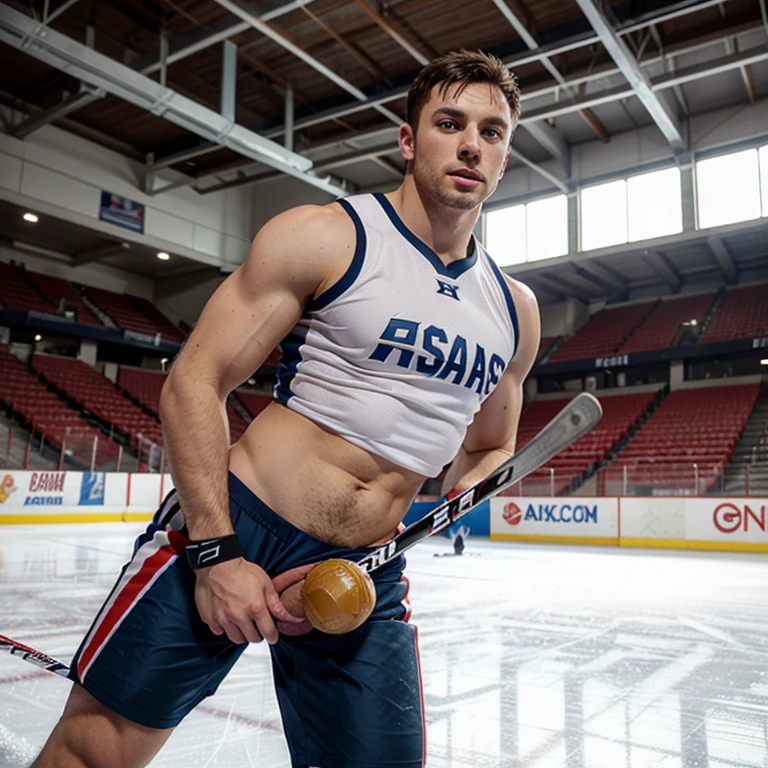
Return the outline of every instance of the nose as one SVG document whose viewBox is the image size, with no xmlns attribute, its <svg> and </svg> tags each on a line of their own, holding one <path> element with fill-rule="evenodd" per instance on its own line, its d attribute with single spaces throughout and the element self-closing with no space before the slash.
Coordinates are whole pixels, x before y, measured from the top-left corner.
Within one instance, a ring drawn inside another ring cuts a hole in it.
<svg viewBox="0 0 768 768">
<path fill-rule="evenodd" d="M 479 134 L 477 130 L 473 128 L 469 128 L 462 133 L 462 140 L 459 147 L 459 157 L 464 160 L 479 160 L 480 156 L 480 147 Z"/>
</svg>

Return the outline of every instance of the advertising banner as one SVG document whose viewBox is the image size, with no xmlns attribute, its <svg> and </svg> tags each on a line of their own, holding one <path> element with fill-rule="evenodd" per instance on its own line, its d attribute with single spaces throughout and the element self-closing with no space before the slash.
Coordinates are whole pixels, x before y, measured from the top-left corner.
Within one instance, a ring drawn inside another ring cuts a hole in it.
<svg viewBox="0 0 768 768">
<path fill-rule="evenodd" d="M 491 500 L 490 524 L 491 539 L 502 540 L 538 541 L 618 545 L 618 503 L 616 498 L 497 497 Z"/>
<path fill-rule="evenodd" d="M 170 475 L 91 472 L 0 470 L 0 524 L 22 523 L 91 522 L 133 520 L 148 520 L 158 507 L 163 496 L 174 487 Z"/>
<path fill-rule="evenodd" d="M 746 543 L 761 544 L 768 551 L 768 535 L 766 515 L 768 507 L 768 498 L 714 498 L 710 499 L 692 498 L 686 500 L 686 538 L 690 541 L 724 542 L 730 544 Z"/>
<path fill-rule="evenodd" d="M 757 497 L 725 498 L 721 497 L 704 498 L 699 497 L 639 497 L 620 499 L 621 546 L 689 548 L 694 549 L 750 551 L 768 551 L 768 499 Z"/>
<path fill-rule="evenodd" d="M 102 190 L 100 199 L 99 214 L 99 219 L 138 233 L 144 233 L 145 205 L 116 194 Z"/>
</svg>

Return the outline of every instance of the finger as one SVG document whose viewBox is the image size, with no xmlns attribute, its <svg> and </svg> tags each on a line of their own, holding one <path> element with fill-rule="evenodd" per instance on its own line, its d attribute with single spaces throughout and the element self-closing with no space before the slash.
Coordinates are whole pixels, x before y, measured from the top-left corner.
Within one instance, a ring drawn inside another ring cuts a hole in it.
<svg viewBox="0 0 768 768">
<path fill-rule="evenodd" d="M 278 620 L 293 623 L 299 623 L 303 621 L 305 617 L 298 617 L 289 612 L 281 600 L 277 592 L 274 588 L 267 587 L 265 590 L 265 600 L 266 606 L 270 615 Z"/>
<path fill-rule="evenodd" d="M 240 644 L 248 642 L 238 626 L 234 622 L 226 621 L 222 623 L 222 627 L 230 641 L 236 644 Z"/>
<path fill-rule="evenodd" d="M 244 636 L 247 642 L 252 643 L 260 643 L 263 639 L 256 626 L 251 620 L 246 620 L 238 624 L 238 627 Z"/>
<path fill-rule="evenodd" d="M 208 622 L 206 621 L 212 633 L 216 635 L 223 635 L 224 631 L 223 627 L 219 624 L 215 622 Z"/>
<path fill-rule="evenodd" d="M 273 586 L 277 593 L 282 593 L 288 587 L 306 577 L 310 571 L 314 568 L 315 564 L 309 564 L 294 568 L 279 574 L 272 581 Z"/>
<path fill-rule="evenodd" d="M 265 609 L 258 612 L 254 617 L 254 621 L 261 635 L 270 645 L 274 645 L 279 640 L 279 634 L 272 615 L 269 610 Z M 296 621 L 295 617 L 292 617 L 294 622 Z"/>
</svg>

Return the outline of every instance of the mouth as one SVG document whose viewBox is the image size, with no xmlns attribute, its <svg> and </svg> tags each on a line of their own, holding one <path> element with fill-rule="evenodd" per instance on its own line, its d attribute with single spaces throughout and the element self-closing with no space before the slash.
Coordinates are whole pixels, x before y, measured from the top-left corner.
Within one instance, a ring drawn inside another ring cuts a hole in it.
<svg viewBox="0 0 768 768">
<path fill-rule="evenodd" d="M 461 168 L 449 172 L 448 174 L 459 186 L 466 187 L 474 187 L 478 185 L 483 181 L 483 177 L 479 172 L 465 168 Z"/>
</svg>

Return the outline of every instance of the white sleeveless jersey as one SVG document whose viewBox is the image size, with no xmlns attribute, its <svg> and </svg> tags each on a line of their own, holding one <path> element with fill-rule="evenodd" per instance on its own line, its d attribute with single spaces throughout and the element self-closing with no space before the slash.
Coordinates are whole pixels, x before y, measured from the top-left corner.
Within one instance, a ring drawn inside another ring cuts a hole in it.
<svg viewBox="0 0 768 768">
<path fill-rule="evenodd" d="M 405 468 L 427 476 L 435 476 L 455 457 L 470 424 L 482 403 L 495 388 L 516 350 L 519 334 L 515 309 L 505 277 L 475 239 L 473 255 L 445 266 L 435 252 L 408 229 L 385 196 L 378 194 L 355 196 L 339 201 L 354 223 L 358 243 L 350 266 L 342 279 L 309 304 L 291 333 L 284 339 L 274 394 L 278 401 L 352 443 Z"/>
</svg>

